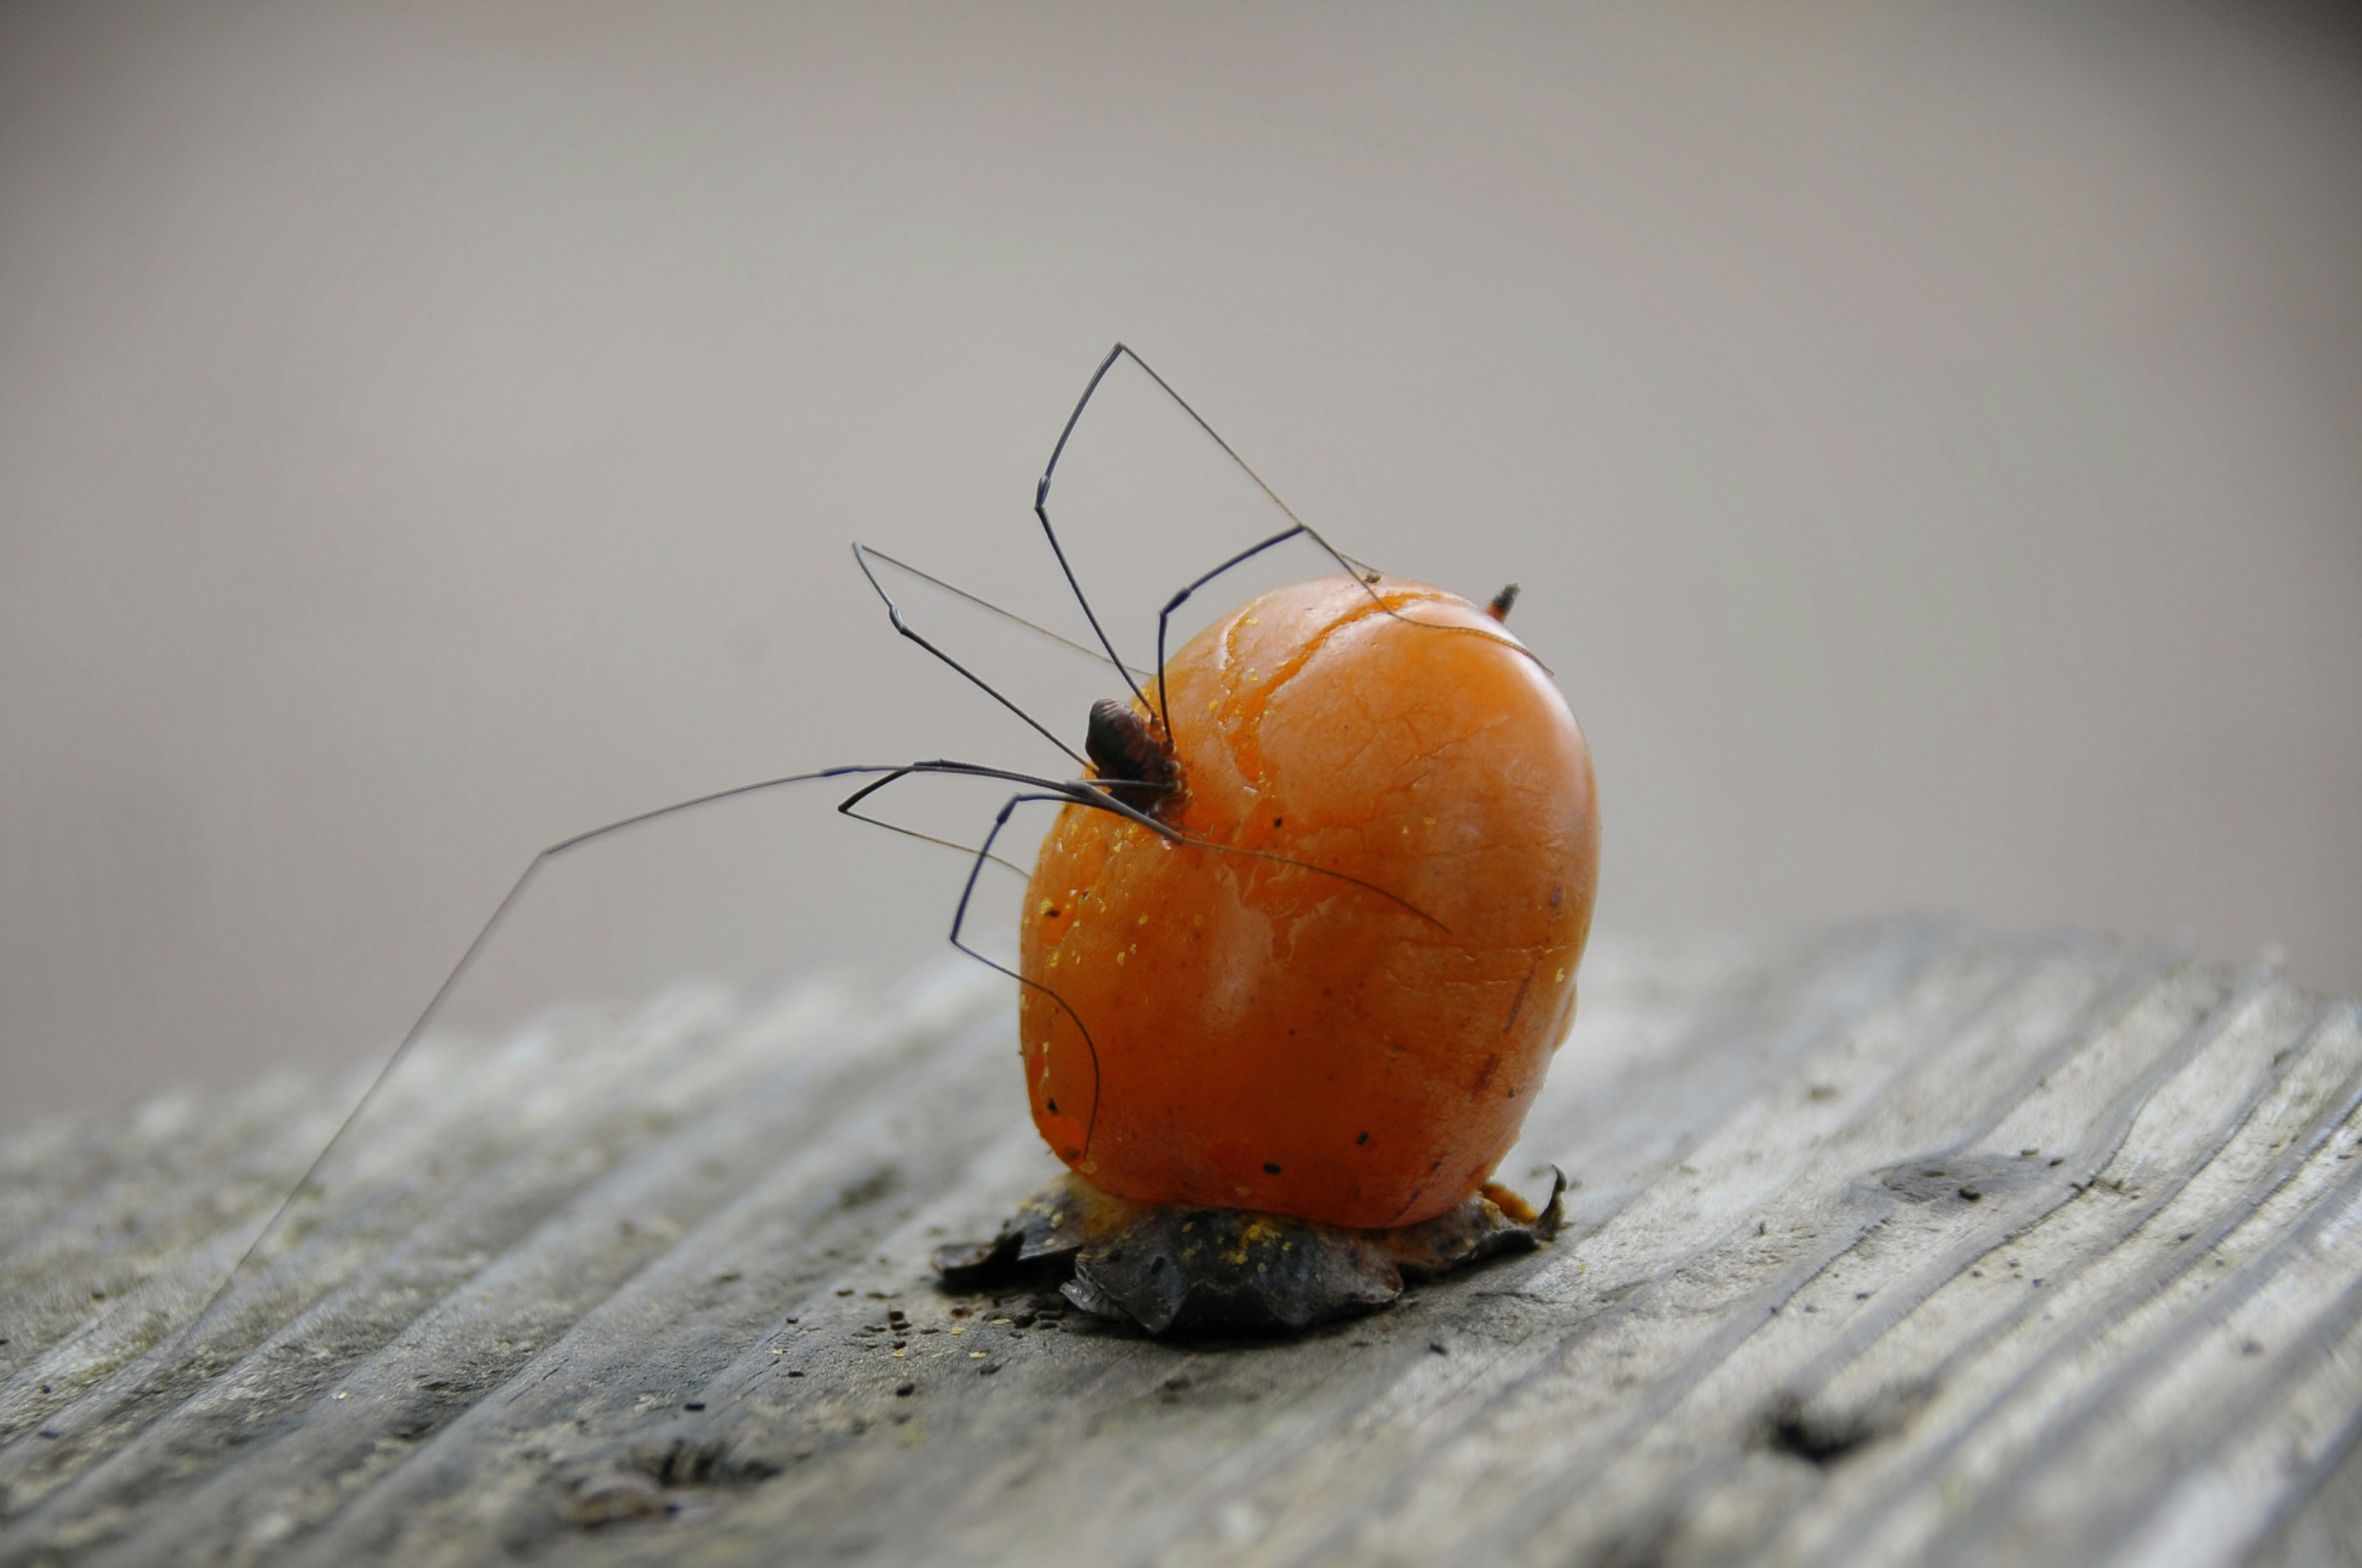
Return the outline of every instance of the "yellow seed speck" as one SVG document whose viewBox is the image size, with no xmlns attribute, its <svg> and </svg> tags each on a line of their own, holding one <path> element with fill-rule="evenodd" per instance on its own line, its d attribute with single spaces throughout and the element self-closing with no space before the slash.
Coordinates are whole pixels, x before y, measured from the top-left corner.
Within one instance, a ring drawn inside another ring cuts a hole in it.
<svg viewBox="0 0 2362 1568">
<path fill-rule="evenodd" d="M 1433 826 L 1436 823 L 1436 819 L 1430 816 L 1423 819 L 1424 825 Z"/>
<path fill-rule="evenodd" d="M 1138 918 L 1137 923 L 1143 926 L 1147 924 L 1149 921 L 1149 916 L 1143 912 Z"/>
<path fill-rule="evenodd" d="M 1120 965 L 1123 964 L 1126 960 L 1128 954 L 1124 951 L 1119 950 L 1116 955 L 1116 962 Z"/>
<path fill-rule="evenodd" d="M 1054 916 L 1057 911 L 1055 904 L 1048 900 L 1043 900 L 1041 905 L 1040 913 L 1045 917 Z"/>
<path fill-rule="evenodd" d="M 966 1324 L 955 1324 L 950 1328 L 949 1332 L 954 1335 L 958 1335 L 965 1332 Z"/>
<path fill-rule="evenodd" d="M 985 1359 L 988 1353 L 983 1352 L 972 1352 L 968 1353 L 971 1359 Z"/>
<path fill-rule="evenodd" d="M 1243 624 L 1260 624 L 1259 617 L 1253 616 L 1244 617 Z"/>
<path fill-rule="evenodd" d="M 1013 1326 L 1013 1320 L 1005 1317 L 993 1320 L 994 1324 L 998 1326 Z"/>
<path fill-rule="evenodd" d="M 897 1349 L 890 1352 L 892 1359 L 904 1359 L 908 1356 L 906 1350 Z"/>
<path fill-rule="evenodd" d="M 1562 983 L 1566 977 L 1566 970 L 1562 966 L 1556 972 L 1554 983 Z"/>
</svg>

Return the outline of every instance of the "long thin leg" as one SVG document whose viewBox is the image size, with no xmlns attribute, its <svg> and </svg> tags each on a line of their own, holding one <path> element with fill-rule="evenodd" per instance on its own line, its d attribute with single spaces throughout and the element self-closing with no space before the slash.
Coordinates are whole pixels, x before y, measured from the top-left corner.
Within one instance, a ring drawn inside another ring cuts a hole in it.
<svg viewBox="0 0 2362 1568">
<path fill-rule="evenodd" d="M 935 774 L 991 778 L 1027 785 L 1044 792 L 1042 797 L 1121 815 L 1172 843 L 1288 866 L 1323 875 L 1372 892 L 1444 931 L 1449 926 L 1406 899 L 1376 884 L 1347 873 L 1280 854 L 1224 844 L 1190 834 L 1113 797 L 1112 790 L 1128 785 L 1152 789 L 1164 787 L 1144 781 L 1112 779 L 1053 780 L 950 759 L 937 759 L 889 768 L 843 769 L 840 773 L 883 772 L 888 775 L 856 795 L 857 800 L 912 774 Z"/>
<path fill-rule="evenodd" d="M 1332 878 L 1377 895 L 1447 933 L 1451 930 L 1446 923 L 1401 896 L 1368 880 L 1335 869 L 1273 852 L 1226 845 L 1184 834 L 1179 835 L 1179 842 L 1191 846 L 1245 857 L 1261 859 Z"/>
<path fill-rule="evenodd" d="M 1029 787 L 1005 805 L 971 867 L 954 921 L 954 945 L 988 966 L 1008 972 L 958 938 L 980 871 L 1014 806 L 1031 801 L 1078 804 L 1122 816 L 1171 841 L 1301 865 L 1286 857 L 1198 841 L 1107 794 L 1109 781 L 1050 779 L 979 764 L 940 758 L 897 765 L 849 765 L 775 777 L 706 793 L 621 818 L 551 844 L 536 853 L 483 922 L 339 1128 L 180 1337 L 193 1336 L 204 1326 L 248 1263 L 283 1223 L 290 1210 L 316 1179 L 414 1046 L 539 874 L 551 861 L 575 849 L 648 823 L 716 803 L 816 780 L 874 776 L 875 781 L 852 798 L 850 804 L 904 777 L 927 774 L 996 779 Z M 1398 897 L 1341 872 L 1328 873 L 1402 903 Z M 1070 1013 L 1074 1010 L 1057 994 L 1041 987 Z"/>
<path fill-rule="evenodd" d="M 908 624 L 900 608 L 872 570 L 866 547 L 856 542 L 851 547 L 862 572 L 887 608 L 893 629 L 977 686 L 1042 735 L 1078 765 L 1087 767 L 1087 758 L 1075 750 L 1033 716 Z"/>
<path fill-rule="evenodd" d="M 1039 488 L 1039 494 L 1044 498 L 1061 455 L 1083 413 L 1104 377 L 1120 359 L 1128 359 L 1146 374 L 1217 446 L 1293 525 L 1312 531 L 1211 425 L 1171 385 L 1128 346 L 1120 341 L 1113 346 L 1095 371 L 1055 444 Z"/>
<path fill-rule="evenodd" d="M 1099 1099 L 1100 1065 L 1095 1043 L 1079 1013 L 1055 990 L 1012 969 L 969 945 L 962 937 L 964 924 L 985 858 L 1019 805 L 1034 802 L 1072 803 L 1064 794 L 1019 793 L 1010 797 L 1000 808 L 970 870 L 955 913 L 949 938 L 954 947 L 988 967 L 1045 995 L 1071 1018 L 1081 1034 L 1092 1066 L 1094 1079 L 1090 1110 L 1087 1119 L 1081 1153 L 1087 1156 L 1095 1129 Z"/>
<path fill-rule="evenodd" d="M 879 784 L 918 773 L 992 778 L 1031 787 L 1047 798 L 1112 811 L 1177 841 L 1177 832 L 1107 796 L 1091 781 L 1060 781 L 952 759 L 933 759 L 901 765 L 850 765 L 776 777 L 711 792 L 622 818 L 551 844 L 535 854 L 476 933 L 338 1130 L 270 1218 L 237 1264 L 182 1333 L 192 1336 L 203 1326 L 257 1252 L 279 1230 L 297 1200 L 310 1187 L 419 1040 L 541 871 L 553 860 L 575 849 L 653 822 L 723 801 L 815 780 L 880 775 Z M 982 861 L 970 872 L 970 889 Z"/>
<path fill-rule="evenodd" d="M 950 932 L 950 943 L 961 952 L 987 966 L 1045 995 L 1073 1020 L 1083 1039 L 1092 1065 L 1094 1080 L 1090 1110 L 1087 1118 L 1081 1153 L 1087 1156 L 1094 1135 L 1099 1103 L 1100 1064 L 1095 1043 L 1081 1015 L 1054 989 L 994 959 L 967 944 L 961 934 L 985 861 L 997 858 L 990 851 L 1018 806 L 1028 803 L 1075 804 L 1074 797 L 1063 791 L 1054 793 L 1021 792 L 1011 796 L 1001 807 L 974 859 L 955 911 Z M 1220 845 L 1184 834 L 1182 842 L 1201 847 L 1270 860 L 1336 877 L 1376 893 L 1443 930 L 1442 922 L 1394 894 L 1357 878 L 1278 855 Z M 866 795 L 893 781 L 891 778 L 878 780 L 861 792 Z"/>
<path fill-rule="evenodd" d="M 1311 532 L 1301 524 L 1297 524 L 1247 548 L 1197 579 L 1176 592 L 1159 612 L 1156 645 L 1156 669 L 1159 712 L 1169 742 L 1177 748 L 1178 743 L 1172 723 L 1164 678 L 1169 622 L 1173 613 L 1198 590 L 1228 571 L 1267 550 Z"/>
<path fill-rule="evenodd" d="M 1123 816 L 1173 843 L 1225 854 L 1264 860 L 1326 876 L 1377 895 L 1445 932 L 1451 928 L 1432 915 L 1390 889 L 1351 874 L 1274 852 L 1223 844 L 1189 834 L 1116 800 L 1109 791 L 1121 786 L 1160 787 L 1144 781 L 1100 778 L 1064 781 L 1037 778 L 973 764 L 941 759 L 893 768 L 850 797 L 847 804 L 855 804 L 905 777 L 926 773 L 986 778 L 1031 785 L 1045 792 L 1036 798 L 1077 804 Z M 848 812 L 858 819 L 905 833 L 908 829 Z"/>
<path fill-rule="evenodd" d="M 1093 373 L 1060 434 L 1037 488 L 1034 511 L 1065 580 L 1110 660 L 1123 670 L 1135 697 L 1146 704 L 1147 698 L 1114 649 L 1080 586 L 1048 515 L 1047 502 L 1058 463 L 1083 414 L 1109 370 L 1120 359 L 1128 359 L 1150 378 L 1289 521 L 1291 527 L 1239 555 L 1183 590 L 1160 613 L 1157 670 L 1159 715 L 1170 734 L 1170 720 L 1163 702 L 1164 649 L 1166 622 L 1172 611 L 1194 592 L 1216 577 L 1268 548 L 1299 536 L 1309 538 L 1364 587 L 1382 610 L 1386 608 L 1370 582 L 1371 569 L 1343 554 L 1297 514 L 1194 407 L 1125 343 L 1117 342 Z"/>
<path fill-rule="evenodd" d="M 1095 370 L 1061 432 L 1039 481 L 1033 509 L 1059 566 L 1087 619 L 1110 661 L 1121 671 L 1136 700 L 1147 701 L 1140 685 L 1115 649 L 1079 584 L 1048 516 L 1047 502 L 1058 462 L 1079 419 L 1110 368 L 1127 350 L 1120 341 Z"/>
<path fill-rule="evenodd" d="M 905 775 L 890 775 L 867 783 L 838 804 L 836 812 L 853 820 L 877 826 L 900 834 L 958 852 L 964 856 L 974 856 L 983 852 L 977 848 L 922 832 L 855 809 L 859 803 Z M 1030 875 L 1025 869 L 1000 856 L 989 856 L 991 861 L 1021 876 Z"/>
<path fill-rule="evenodd" d="M 1102 651 L 1076 641 L 872 546 L 858 545 L 855 547 L 872 560 L 880 561 L 964 601 L 1087 657 L 1097 663 L 1106 663 L 1107 657 Z M 1133 668 L 1130 673 L 1144 678 L 1148 672 Z"/>
</svg>

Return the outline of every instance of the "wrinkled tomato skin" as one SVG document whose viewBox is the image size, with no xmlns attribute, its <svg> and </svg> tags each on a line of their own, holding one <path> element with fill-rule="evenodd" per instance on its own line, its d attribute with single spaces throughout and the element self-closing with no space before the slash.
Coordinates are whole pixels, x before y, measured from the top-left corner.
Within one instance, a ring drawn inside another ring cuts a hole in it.
<svg viewBox="0 0 2362 1568">
<path fill-rule="evenodd" d="M 1588 745 L 1554 684 L 1500 624 L 1463 600 L 1412 582 L 1330 577 L 1268 593 L 1207 628 L 1169 661 L 1170 712 L 1187 794 L 1175 825 L 1201 844 L 1175 844 L 1108 812 L 1066 806 L 1044 840 L 1022 916 L 1021 1029 L 1035 1125 L 1061 1158 L 1100 1187 L 1135 1199 L 1258 1209 L 1360 1228 L 1410 1223 L 1441 1211 L 1478 1187 L 1510 1147 L 1569 1024 L 1595 898 L 1599 834 Z"/>
</svg>

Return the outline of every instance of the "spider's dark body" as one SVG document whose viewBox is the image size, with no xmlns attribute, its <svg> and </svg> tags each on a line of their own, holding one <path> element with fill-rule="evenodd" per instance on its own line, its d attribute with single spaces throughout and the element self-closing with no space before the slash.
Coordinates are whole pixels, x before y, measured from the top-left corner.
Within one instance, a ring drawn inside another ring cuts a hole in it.
<svg viewBox="0 0 2362 1568">
<path fill-rule="evenodd" d="M 1177 815 L 1183 804 L 1183 768 L 1169 743 L 1161 737 L 1153 723 L 1119 700 L 1103 699 L 1092 704 L 1084 747 L 1098 779 L 1120 781 L 1107 786 L 1107 794 L 1126 805 L 1167 821 Z"/>
</svg>

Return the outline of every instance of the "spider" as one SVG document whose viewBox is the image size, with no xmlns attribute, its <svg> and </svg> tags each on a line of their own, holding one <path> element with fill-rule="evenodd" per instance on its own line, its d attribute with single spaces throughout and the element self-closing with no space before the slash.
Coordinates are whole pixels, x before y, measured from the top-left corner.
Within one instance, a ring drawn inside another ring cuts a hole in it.
<svg viewBox="0 0 2362 1568">
<path fill-rule="evenodd" d="M 862 544 L 853 555 L 896 632 L 993 699 L 1075 762 L 1064 778 L 952 757 L 835 766 L 759 779 L 635 813 L 557 841 L 535 855 L 443 980 L 346 1125 L 356 1121 L 545 869 L 576 850 L 712 804 L 812 782 L 858 780 L 838 812 L 970 855 L 948 934 L 953 947 L 1019 982 L 1021 1048 L 1034 1124 L 1074 1175 L 1121 1204 L 1209 1206 L 1360 1230 L 1416 1226 L 1470 1200 L 1510 1146 L 1571 1019 L 1595 887 L 1598 828 L 1587 744 L 1545 667 L 1506 629 L 1514 584 L 1484 605 L 1372 569 L 1301 520 L 1163 377 L 1120 342 L 1101 359 L 1061 431 L 1033 494 L 1032 513 L 1098 647 L 1129 690 L 1091 706 L 1080 749 L 914 625 L 877 569 L 883 563 L 1005 616 L 1009 613 Z M 1051 516 L 1060 459 L 1110 371 L 1129 361 L 1285 516 L 1286 524 L 1188 580 L 1158 611 L 1153 668 L 1137 673 L 1118 655 Z M 1028 881 L 1014 966 L 985 953 L 966 933 L 982 874 L 1018 810 L 1037 803 L 1059 808 Z M 1010 787 L 979 846 L 956 845 L 863 811 L 895 784 L 921 776 L 984 780 Z M 1301 539 L 1338 570 L 1259 596 L 1171 649 L 1174 617 L 1193 598 L 1249 561 Z"/>
</svg>

